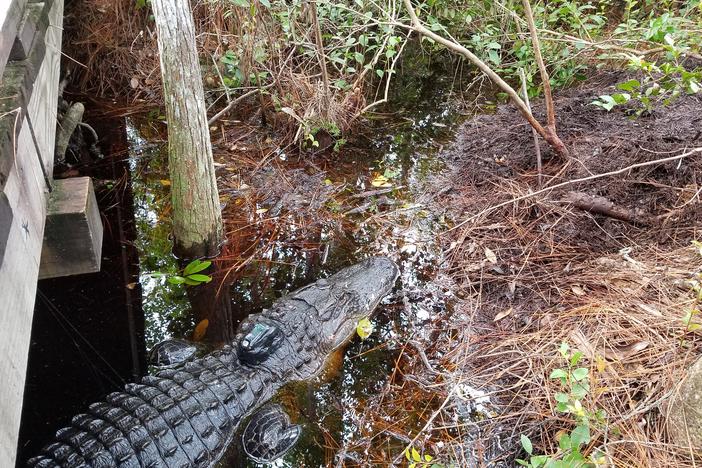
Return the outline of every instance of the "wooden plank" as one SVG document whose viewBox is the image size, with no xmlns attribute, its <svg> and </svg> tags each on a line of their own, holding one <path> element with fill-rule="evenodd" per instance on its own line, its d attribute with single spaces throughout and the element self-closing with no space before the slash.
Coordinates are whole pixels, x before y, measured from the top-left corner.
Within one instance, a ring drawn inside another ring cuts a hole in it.
<svg viewBox="0 0 702 468">
<path fill-rule="evenodd" d="M 27 0 L 2 0 L 0 3 L 0 76 L 2 76 L 10 54 L 21 21 L 24 13 Z"/>
<path fill-rule="evenodd" d="M 53 172 L 55 137 L 56 131 L 59 76 L 60 72 L 60 53 L 62 36 L 63 14 L 64 0 L 54 0 L 50 7 L 48 14 L 49 25 L 44 36 L 44 59 L 36 77 L 36 83 L 27 110 L 42 161 L 45 176 L 50 182 Z"/>
<path fill-rule="evenodd" d="M 42 39 L 49 24 L 49 5 L 45 3 L 29 3 L 26 7 L 22 21 L 18 29 L 10 54 L 9 61 L 25 60 L 28 57 L 34 41 Z"/>
<path fill-rule="evenodd" d="M 26 119 L 22 125 L 18 138 L 17 162 L 9 176 L 4 189 L 4 194 L 13 211 L 6 249 L 0 269 L 0 329 L 0 374 L 4 380 L 0 389 L 0 458 L 5 466 L 14 466 L 17 438 L 21 414 L 23 392 L 39 264 L 39 260 L 44 228 L 46 191 L 42 171 Z"/>
<path fill-rule="evenodd" d="M 90 177 L 78 177 L 55 181 L 48 206 L 40 264 L 39 279 L 51 278 L 96 272 L 100 271 L 103 228 L 92 183 Z"/>
<path fill-rule="evenodd" d="M 39 27 L 32 35 L 30 30 L 22 31 L 21 45 L 25 50 L 30 36 L 34 37 L 26 60 L 7 63 L 27 1 L 23 0 L 0 0 L 0 72 L 2 79 L 0 86 L 0 115 L 16 109 L 20 110 L 0 119 L 0 223 L 4 223 L 0 233 L 2 252 L 0 256 L 0 373 L 4 381 L 0 389 L 0 458 L 2 466 L 14 466 L 34 305 L 46 214 L 47 180 L 52 167 L 56 119 L 57 96 L 63 5 L 63 0 L 45 1 L 41 13 L 51 21 L 47 28 Z"/>
<path fill-rule="evenodd" d="M 14 153 L 16 148 L 17 137 L 21 126 L 17 124 L 22 122 L 33 93 L 35 80 L 44 59 L 46 45 L 41 35 L 42 40 L 35 40 L 29 57 L 23 61 L 13 62 L 5 68 L 0 85 L 0 117 L 0 139 L 0 191 L 2 189 L 15 161 Z"/>
</svg>

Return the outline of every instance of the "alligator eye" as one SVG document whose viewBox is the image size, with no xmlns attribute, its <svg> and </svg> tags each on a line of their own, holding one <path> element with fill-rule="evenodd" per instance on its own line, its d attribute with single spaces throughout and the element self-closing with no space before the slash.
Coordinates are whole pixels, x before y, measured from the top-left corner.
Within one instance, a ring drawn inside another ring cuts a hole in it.
<svg viewBox="0 0 702 468">
<path fill-rule="evenodd" d="M 282 332 L 276 324 L 268 322 L 258 322 L 253 327 L 243 338 L 240 342 L 238 348 L 240 361 L 247 364 L 254 365 L 265 361 L 278 347 L 283 338 Z"/>
</svg>

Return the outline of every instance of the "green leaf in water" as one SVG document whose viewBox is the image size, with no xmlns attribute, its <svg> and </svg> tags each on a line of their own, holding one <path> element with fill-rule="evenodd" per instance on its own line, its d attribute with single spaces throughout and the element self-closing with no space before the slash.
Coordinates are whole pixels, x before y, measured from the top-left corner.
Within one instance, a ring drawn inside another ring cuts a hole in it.
<svg viewBox="0 0 702 468">
<path fill-rule="evenodd" d="M 181 276 L 173 276 L 168 278 L 168 282 L 172 284 L 182 284 L 186 282 L 186 278 L 185 278 Z"/>
</svg>

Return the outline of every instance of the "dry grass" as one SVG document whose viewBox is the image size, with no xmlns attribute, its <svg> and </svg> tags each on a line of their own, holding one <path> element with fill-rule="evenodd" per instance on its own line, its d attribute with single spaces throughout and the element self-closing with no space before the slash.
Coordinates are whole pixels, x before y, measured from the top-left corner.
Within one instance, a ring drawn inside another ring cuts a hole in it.
<svg viewBox="0 0 702 468">
<path fill-rule="evenodd" d="M 278 136 L 301 142 L 307 132 L 332 126 L 346 132 L 365 105 L 363 94 L 364 80 L 359 77 L 341 76 L 356 85 L 348 90 L 324 89 L 320 80 L 319 62 L 314 54 L 300 54 L 300 49 L 313 47 L 313 26 L 299 17 L 293 26 L 301 37 L 299 44 L 288 43 L 278 21 L 264 8 L 257 11 L 255 19 L 250 18 L 249 11 L 224 1 L 201 1 L 193 3 L 193 12 L 206 96 L 210 116 L 236 98 L 253 89 L 267 86 L 267 93 L 252 96 L 235 108 L 234 118 L 253 121 L 253 117 L 281 131 Z M 104 103 L 117 102 L 143 112 L 161 107 L 163 103 L 160 67 L 154 22 L 149 17 L 149 7 L 137 8 L 136 0 L 75 0 L 66 19 L 64 42 L 65 66 L 70 72 L 70 90 Z M 233 78 L 221 60 L 229 51 L 238 61 L 237 68 L 244 80 L 235 89 L 227 79 Z M 266 75 L 260 82 L 251 77 Z M 265 49 L 265 58 L 257 57 Z M 275 111 L 286 107 L 286 112 Z M 337 45 L 329 44 L 330 49 Z"/>
<path fill-rule="evenodd" d="M 592 411 L 603 409 L 607 415 L 607 427 L 597 427 L 587 453 L 597 449 L 605 452 L 610 466 L 694 466 L 689 447 L 676 447 L 667 441 L 665 427 L 666 406 L 686 370 L 699 355 L 700 339 L 686 331 L 682 318 L 694 300 L 686 282 L 702 263 L 693 248 L 681 248 L 668 252 L 646 251 L 632 257 L 618 254 L 599 257 L 581 264 L 576 272 L 562 275 L 560 304 L 530 316 L 527 324 L 521 326 L 519 317 L 508 316 L 496 322 L 494 329 L 473 335 L 451 352 L 460 370 L 461 381 L 490 394 L 498 415 L 479 424 L 483 434 L 508 434 L 500 443 L 512 448 L 507 455 L 514 456 L 520 434 L 528 434 L 534 441 L 537 453 L 554 454 L 558 452 L 557 434 L 575 427 L 572 418 L 556 412 L 554 394 L 562 390 L 558 381 L 547 379 L 551 370 L 565 365 L 557 350 L 563 341 L 584 353 L 584 365 L 590 368 L 592 391 L 583 404 Z M 484 444 L 489 447 L 496 443 L 495 438 L 485 437 Z"/>
<path fill-rule="evenodd" d="M 605 410 L 606 426 L 592 424 L 592 441 L 584 452 L 604 451 L 609 466 L 631 467 L 694 466 L 702 460 L 701 454 L 671 443 L 666 432 L 666 407 L 689 366 L 698 358 L 702 345 L 702 338 L 688 331 L 682 317 L 695 303 L 689 280 L 702 271 L 702 259 L 692 245 L 631 244 L 633 248 L 605 252 L 596 246 L 565 242 L 584 239 L 572 235 L 574 229 L 583 230 L 583 214 L 542 200 L 501 212 L 456 235 L 449 270 L 462 297 L 451 316 L 432 324 L 430 338 L 419 346 L 406 345 L 384 394 L 370 404 L 371 429 L 362 441 L 370 458 L 364 461 L 378 467 L 396 461 L 404 446 L 414 446 L 443 460 L 457 462 L 459 466 L 514 466 L 514 459 L 522 455 L 518 436 L 525 433 L 533 441 L 536 453 L 557 455 L 559 435 L 576 427 L 574 417 L 556 412 L 554 394 L 562 390 L 559 382 L 548 378 L 551 371 L 565 364 L 557 349 L 564 342 L 585 353 L 580 365 L 590 368 L 592 390 L 582 404 L 591 411 Z M 392 445 L 393 451 L 378 448 Z M 507 183 L 503 190 L 515 189 Z"/>
</svg>

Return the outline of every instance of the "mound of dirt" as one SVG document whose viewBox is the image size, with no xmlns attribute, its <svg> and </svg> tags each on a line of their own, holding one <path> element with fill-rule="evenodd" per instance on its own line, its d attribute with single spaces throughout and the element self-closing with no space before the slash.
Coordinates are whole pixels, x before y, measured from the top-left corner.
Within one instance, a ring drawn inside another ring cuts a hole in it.
<svg viewBox="0 0 702 468">
<path fill-rule="evenodd" d="M 532 129 L 511 105 L 501 106 L 496 113 L 475 118 L 463 125 L 455 144 L 442 153 L 452 170 L 439 185 L 454 187 L 435 205 L 458 223 L 444 237 L 448 258 L 446 271 L 458 285 L 460 302 L 452 324 L 467 338 L 445 355 L 437 352 L 431 358 L 443 359 L 444 367 L 454 369 L 455 379 L 494 396 L 498 416 L 475 423 L 477 443 L 496 456 L 487 465 L 520 457 L 519 434 L 529 434 L 534 442 L 534 453 L 558 454 L 558 434 L 573 429 L 575 418 L 556 412 L 553 397 L 559 386 L 547 376 L 559 363 L 558 346 L 563 340 L 584 353 L 583 366 L 589 368 L 592 391 L 582 403 L 593 410 L 606 409 L 611 427 L 591 425 L 592 438 L 584 452 L 604 451 L 613 466 L 691 466 L 700 459 L 687 447 L 672 446 L 665 435 L 666 403 L 686 369 L 699 352 L 702 340 L 683 319 L 687 311 L 696 307 L 688 281 L 701 272 L 702 259 L 690 243 L 702 235 L 702 97 L 686 96 L 635 119 L 631 108 L 615 108 L 610 113 L 590 104 L 597 95 L 616 93 L 614 85 L 631 77 L 621 73 L 602 73 L 579 87 L 557 92 L 555 105 L 559 133 L 572 154 L 567 161 L 559 159 L 542 141 L 541 151 L 544 159 L 543 186 L 538 185 Z M 639 165 L 692 151 L 689 156 L 668 162 Z M 592 177 L 634 165 L 640 166 L 608 177 Z M 543 121 L 543 108 L 537 104 L 537 116 Z M 539 190 L 562 184 L 554 190 Z M 440 342 L 435 349 L 446 351 Z"/>
</svg>

